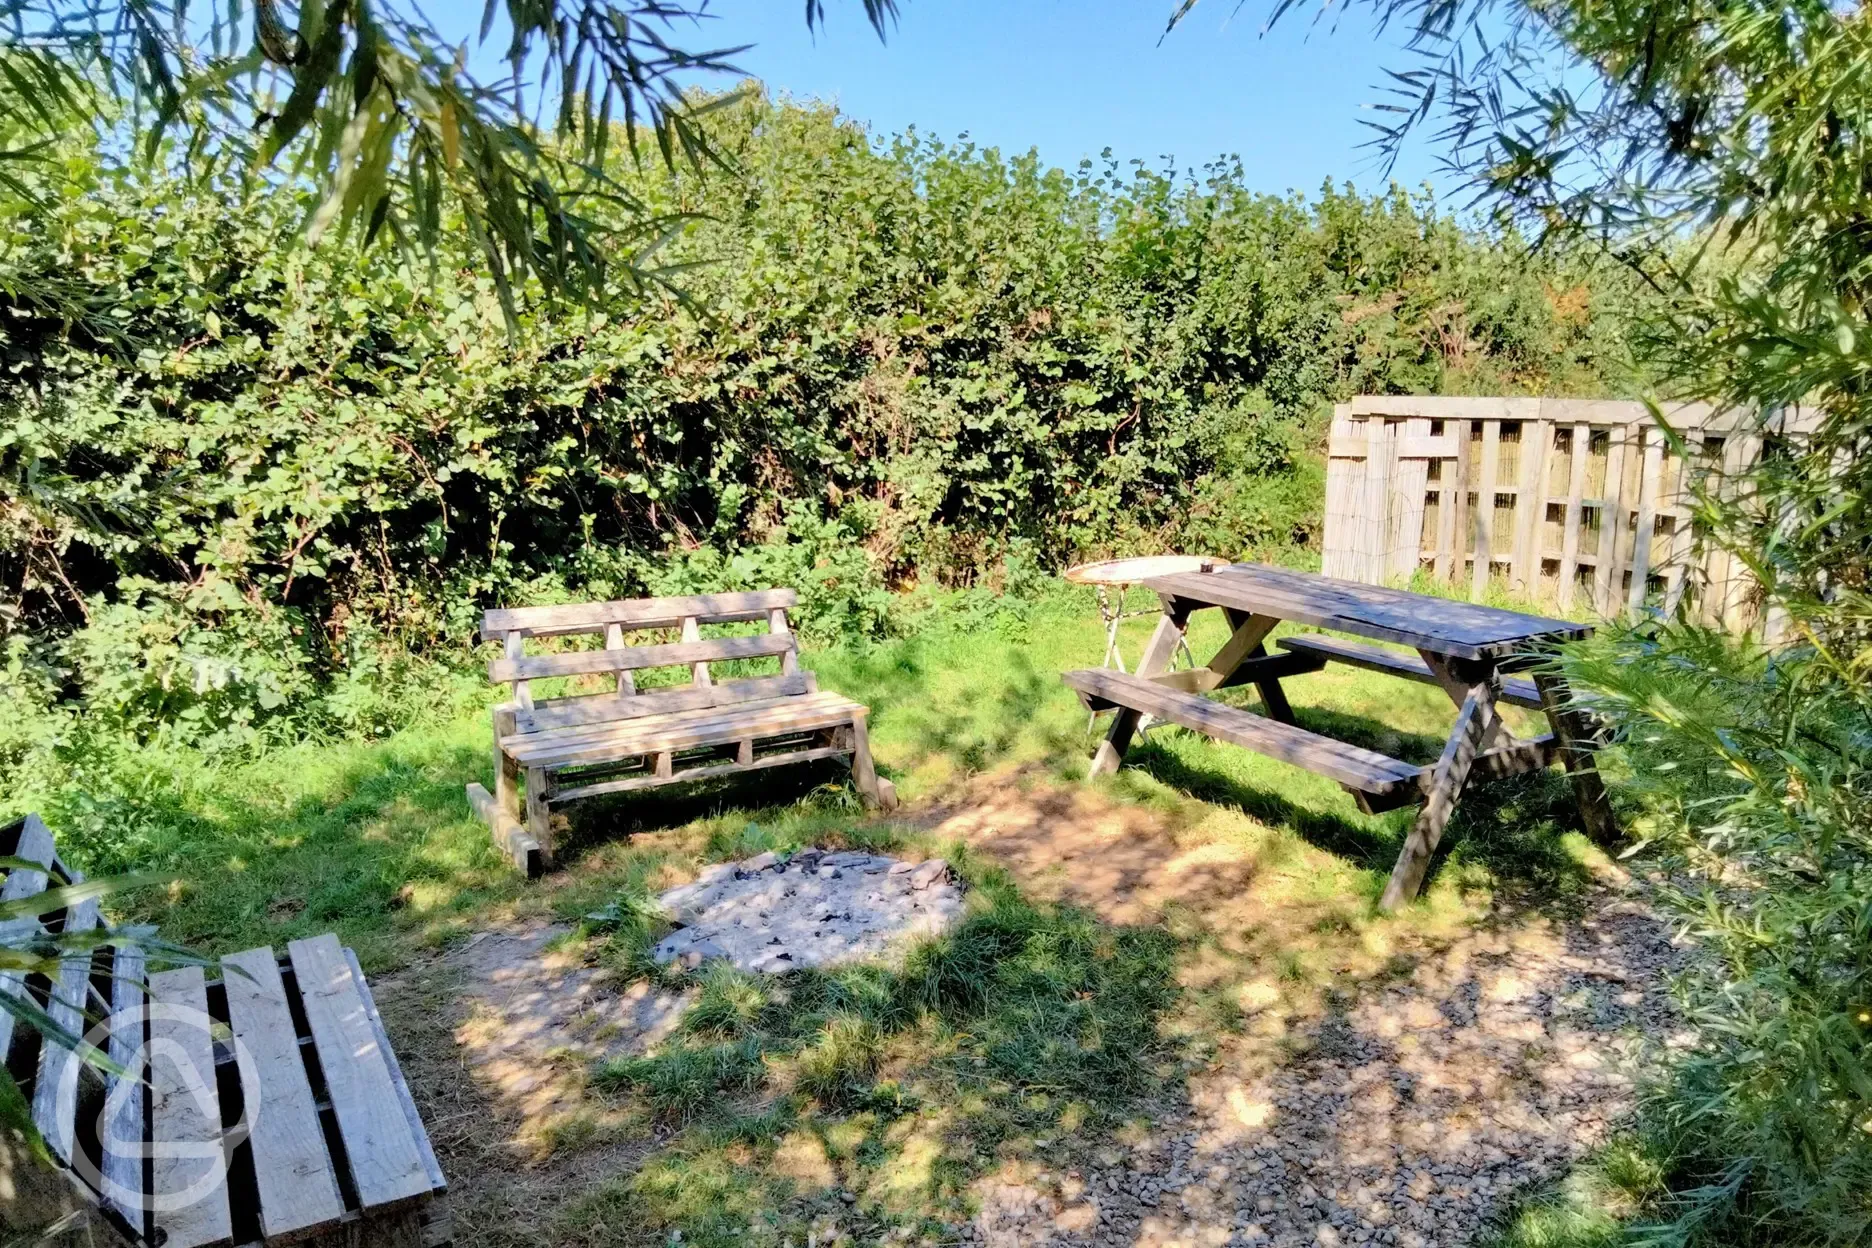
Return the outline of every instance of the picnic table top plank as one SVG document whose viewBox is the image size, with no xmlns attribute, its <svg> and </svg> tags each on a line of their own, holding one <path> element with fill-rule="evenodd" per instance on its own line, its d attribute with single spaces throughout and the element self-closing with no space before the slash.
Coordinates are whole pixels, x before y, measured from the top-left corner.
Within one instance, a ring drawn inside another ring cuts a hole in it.
<svg viewBox="0 0 1872 1248">
<path fill-rule="evenodd" d="M 1152 578 L 1145 585 L 1160 594 L 1188 601 L 1259 613 L 1465 659 L 1499 658 L 1528 648 L 1535 643 L 1573 640 L 1591 634 L 1593 626 L 1259 564 L 1233 564 L 1209 573 L 1185 573 Z"/>
</svg>

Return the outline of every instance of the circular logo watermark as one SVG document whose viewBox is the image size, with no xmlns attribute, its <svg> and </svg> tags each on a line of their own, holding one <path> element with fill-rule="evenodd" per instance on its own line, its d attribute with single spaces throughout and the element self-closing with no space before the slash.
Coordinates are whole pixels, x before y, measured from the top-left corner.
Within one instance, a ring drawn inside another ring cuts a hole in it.
<svg viewBox="0 0 1872 1248">
<path fill-rule="evenodd" d="M 127 1159 L 128 1166 L 96 1165 L 84 1150 L 73 1149 L 72 1168 L 112 1205 L 162 1214 L 176 1212 L 196 1204 L 225 1184 L 229 1155 L 252 1133 L 258 1107 L 243 1095 L 235 1121 L 227 1122 L 217 1082 L 217 1049 L 231 1056 L 242 1089 L 258 1089 L 258 1070 L 250 1051 L 221 1023 L 195 1007 L 150 1001 L 146 1006 L 118 1011 L 91 1027 L 83 1041 L 119 1061 L 125 1073 L 112 1081 L 95 1123 L 101 1157 Z M 159 1115 L 142 1113 L 147 1089 L 151 1108 L 160 1103 L 164 1122 L 190 1128 L 164 1132 L 181 1138 L 156 1139 L 152 1120 Z M 66 1062 L 62 1095 L 75 1096 L 81 1062 Z M 152 1162 L 156 1191 L 141 1191 L 145 1158 Z M 129 1036 L 137 1042 L 126 1051 L 122 1041 Z M 110 1049 L 115 1036 L 119 1050 Z"/>
</svg>

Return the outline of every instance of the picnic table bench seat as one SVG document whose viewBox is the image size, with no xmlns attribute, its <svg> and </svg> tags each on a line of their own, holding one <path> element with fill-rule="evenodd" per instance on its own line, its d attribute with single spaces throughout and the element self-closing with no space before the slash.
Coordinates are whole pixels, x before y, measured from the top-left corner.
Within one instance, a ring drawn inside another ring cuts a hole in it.
<svg viewBox="0 0 1872 1248">
<path fill-rule="evenodd" d="M 1327 776 L 1376 805 L 1393 806 L 1419 800 L 1421 767 L 1363 747 L 1331 739 L 1294 725 L 1170 687 L 1155 680 L 1105 669 L 1064 672 L 1063 681 L 1079 692 L 1088 709 L 1097 712 L 1127 707 Z"/>
<path fill-rule="evenodd" d="M 0 1011 L 0 1054 L 17 1077 L 56 1170 L 50 1173 L 0 1140 L 0 1172 L 36 1183 L 20 1217 L 37 1221 L 50 1212 L 85 1242 L 137 1248 L 231 1248 L 235 1245 L 388 1246 L 436 1248 L 452 1241 L 444 1178 L 355 954 L 327 934 L 290 942 L 283 957 L 265 946 L 227 955 L 216 965 L 147 971 L 145 951 L 130 941 L 67 956 L 55 981 L 0 973 L 0 993 L 30 995 L 66 1030 L 96 1043 L 123 1073 L 107 1073 Z M 44 868 L 5 870 L 0 897 L 17 900 L 84 879 L 61 861 L 44 821 L 29 815 L 0 829 L 0 853 Z M 55 932 L 92 931 L 103 927 L 95 899 L 12 922 Z"/>
<path fill-rule="evenodd" d="M 1383 647 L 1320 634 L 1307 634 L 1277 640 L 1278 647 L 1291 653 L 1313 655 L 1325 660 L 1427 683 L 1440 683 L 1427 662 L 1417 655 Z M 1525 677 L 1506 675 L 1501 680 L 1501 702 L 1536 711 L 1543 709 L 1538 689 L 1533 681 Z"/>
<path fill-rule="evenodd" d="M 513 699 L 494 708 L 496 784 L 492 795 L 479 784 L 468 785 L 468 798 L 505 851 L 529 874 L 536 874 L 553 860 L 551 806 L 587 798 L 825 759 L 847 761 L 856 787 L 869 806 L 893 808 L 895 789 L 876 773 L 869 749 L 866 705 L 818 687 L 814 674 L 802 668 L 786 612 L 798 604 L 795 590 L 768 590 L 489 610 L 480 637 L 503 642 L 504 655 L 489 665 L 490 680 L 512 685 Z M 528 640 L 579 635 L 603 637 L 603 648 L 528 655 Z M 537 680 L 599 677 L 607 687 L 536 699 L 532 685 Z M 712 663 L 773 661 L 777 673 L 718 679 Z M 683 684 L 639 687 L 636 674 L 659 668 L 680 668 L 689 679 Z M 765 625 L 764 633 L 704 638 L 703 627 L 750 622 Z M 679 639 L 627 645 L 626 634 L 669 631 Z"/>
</svg>

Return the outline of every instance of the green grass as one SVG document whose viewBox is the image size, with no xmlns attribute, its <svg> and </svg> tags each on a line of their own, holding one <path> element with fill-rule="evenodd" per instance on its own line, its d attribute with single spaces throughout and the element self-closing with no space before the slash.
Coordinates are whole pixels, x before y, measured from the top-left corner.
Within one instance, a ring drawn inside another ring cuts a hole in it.
<svg viewBox="0 0 1872 1248">
<path fill-rule="evenodd" d="M 1399 943 L 1459 929 L 1506 892 L 1553 904 L 1581 894 L 1594 866 L 1559 776 L 1530 777 L 1470 795 L 1459 809 L 1421 903 L 1391 917 L 1375 905 L 1412 813 L 1365 816 L 1334 783 L 1170 726 L 1152 731 L 1121 774 L 1092 786 L 1099 808 L 1147 819 L 1184 847 L 1219 846 L 1248 858 L 1261 917 L 1241 930 L 1219 930 L 1176 903 L 1148 922 L 1118 922 L 1048 896 L 965 844 L 940 840 L 916 813 L 986 783 L 1078 794 L 1095 734 L 1058 672 L 1098 662 L 1104 636 L 1088 601 L 1064 597 L 968 631 L 936 617 L 914 637 L 864 648 L 808 652 L 821 683 L 870 704 L 874 753 L 910 808 L 897 820 L 867 817 L 837 768 L 800 768 L 699 788 L 591 801 L 570 808 L 562 873 L 533 885 L 517 879 L 464 803 L 463 784 L 491 779 L 486 704 L 376 743 L 306 743 L 242 762 L 155 748 L 121 754 L 81 799 L 76 786 L 49 809 L 67 852 L 87 868 L 147 867 L 174 872 L 178 881 L 133 903 L 171 937 L 216 953 L 335 929 L 374 974 L 408 964 L 477 930 L 533 914 L 584 924 L 589 950 L 620 977 L 685 982 L 647 958 L 666 926 L 647 899 L 711 861 L 816 844 L 947 855 L 971 887 L 965 921 L 894 968 L 859 967 L 760 981 L 719 966 L 687 979 L 699 991 L 676 1036 L 653 1054 L 591 1071 L 592 1094 L 641 1117 L 647 1154 L 624 1172 L 573 1190 L 493 1241 L 617 1242 L 619 1227 L 682 1229 L 689 1244 L 798 1243 L 834 1222 L 853 1235 L 918 1234 L 962 1212 L 968 1179 L 996 1166 L 1064 1156 L 1108 1134 L 1245 1026 L 1239 986 L 1260 981 L 1301 1014 L 1347 976 L 1399 975 Z M 1454 712 L 1441 690 L 1343 667 L 1287 682 L 1302 724 L 1418 762 L 1433 760 Z M 1529 1208 L 1518 1245 L 1594 1243 L 1540 1227 L 1590 1223 L 1591 1200 Z M 1203 659 L 1225 639 L 1218 612 L 1198 615 L 1189 642 Z M 1126 623 L 1126 653 L 1139 653 L 1153 620 Z M 1253 707 L 1252 690 L 1225 695 Z"/>
</svg>

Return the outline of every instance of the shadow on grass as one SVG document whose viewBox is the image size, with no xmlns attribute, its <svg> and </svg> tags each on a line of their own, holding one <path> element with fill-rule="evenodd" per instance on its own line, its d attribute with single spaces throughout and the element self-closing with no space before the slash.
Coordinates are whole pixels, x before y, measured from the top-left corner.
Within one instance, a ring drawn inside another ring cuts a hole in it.
<svg viewBox="0 0 1872 1248">
<path fill-rule="evenodd" d="M 1440 842 L 1423 884 L 1429 888 L 1446 869 L 1473 865 L 1484 870 L 1494 886 L 1508 889 L 1526 903 L 1577 897 L 1591 881 L 1586 867 L 1566 847 L 1561 833 L 1580 828 L 1576 799 L 1564 772 L 1553 770 L 1480 782 L 1466 788 Z M 1348 795 L 1345 814 L 1293 801 L 1274 788 L 1249 784 L 1218 770 L 1194 766 L 1165 744 L 1148 740 L 1128 752 L 1127 761 L 1193 798 L 1240 811 L 1270 826 L 1290 830 L 1314 845 L 1382 876 L 1388 875 L 1407 837 L 1416 807 L 1377 817 L 1357 814 Z M 1402 734 L 1361 717 L 1309 707 L 1295 714 L 1307 729 L 1424 765 L 1433 762 L 1443 743 L 1424 734 Z"/>
<path fill-rule="evenodd" d="M 567 1209 L 555 1231 L 559 1242 L 583 1243 L 600 1224 L 679 1228 L 697 1246 L 741 1243 L 753 1218 L 766 1217 L 774 1238 L 801 1237 L 825 1214 L 864 1242 L 893 1228 L 928 1230 L 930 1215 L 960 1216 L 968 1182 L 1009 1152 L 1108 1127 L 1142 1098 L 1169 1090 L 1169 1051 L 1158 1021 L 1175 999 L 1176 939 L 1160 927 L 1113 926 L 1080 909 L 1029 900 L 1002 870 L 964 853 L 955 864 L 972 889 L 968 913 L 956 930 L 912 950 L 899 968 L 864 965 L 766 979 L 717 963 L 698 975 L 700 993 L 675 1039 L 651 1055 L 607 1063 L 593 1076 L 597 1085 L 639 1099 L 678 1136 L 636 1174 L 618 1180 Z"/>
</svg>

